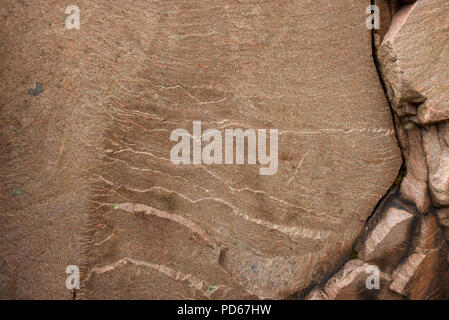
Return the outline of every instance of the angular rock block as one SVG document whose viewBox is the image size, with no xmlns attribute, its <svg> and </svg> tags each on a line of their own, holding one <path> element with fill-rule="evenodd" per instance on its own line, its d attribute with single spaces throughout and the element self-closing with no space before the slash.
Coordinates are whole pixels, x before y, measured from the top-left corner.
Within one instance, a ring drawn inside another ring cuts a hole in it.
<svg viewBox="0 0 449 320">
<path fill-rule="evenodd" d="M 449 47 L 447 43 L 447 36 L 449 32 L 449 2 L 436 0 L 419 0 L 414 3 L 406 5 L 393 17 L 392 23 L 379 48 L 378 53 L 384 80 L 392 103 L 398 115 L 420 124 L 427 124 L 442 121 L 449 118 L 449 93 L 447 89 L 449 85 Z"/>
<path fill-rule="evenodd" d="M 313 289 L 306 298 L 308 300 L 343 300 L 366 299 L 402 299 L 400 296 L 388 290 L 388 285 L 391 279 L 388 275 L 380 271 L 377 266 L 369 264 L 359 259 L 355 259 L 347 262 L 334 276 L 329 279 L 322 289 Z M 372 287 L 368 288 L 367 283 L 372 285 L 371 278 L 378 271 L 379 281 L 379 288 Z"/>
<path fill-rule="evenodd" d="M 435 214 L 429 214 L 423 217 L 418 238 L 418 245 L 413 254 L 412 254 L 395 269 L 392 275 L 392 281 L 389 287 L 390 290 L 414 300 L 417 299 L 449 299 L 449 263 L 448 261 L 449 247 L 443 236 L 442 232 L 437 222 Z"/>
<path fill-rule="evenodd" d="M 413 229 L 414 216 L 405 210 L 392 206 L 385 210 L 380 219 L 374 227 L 365 238 L 365 241 L 356 248 L 358 252 L 358 257 L 367 262 L 374 263 L 381 267 L 385 267 L 391 265 L 395 266 L 405 255 L 411 239 L 410 235 Z"/>
<path fill-rule="evenodd" d="M 424 213 L 428 212 L 431 208 L 432 203 L 428 186 L 428 169 L 426 163 L 426 155 L 424 151 L 422 140 L 422 136 L 421 132 L 425 129 L 415 128 L 406 131 L 407 141 L 407 147 L 404 152 L 406 168 L 406 173 L 400 187 L 400 194 L 402 198 L 415 204 L 419 212 Z"/>
<path fill-rule="evenodd" d="M 390 290 L 414 300 L 429 299 L 449 299 L 449 290 L 446 284 L 449 280 L 448 261 L 448 250 L 436 250 L 425 253 L 414 253 L 409 257 L 397 268 L 393 274 L 393 280 L 389 288 Z"/>
<path fill-rule="evenodd" d="M 449 198 L 449 176 L 446 138 L 447 132 L 443 132 L 438 139 L 436 129 L 417 128 L 416 125 L 427 125 L 444 121 L 449 118 L 449 70 L 445 67 L 449 61 L 449 50 L 447 45 L 449 18 L 445 13 L 449 8 L 449 3 L 432 0 L 427 1 L 417 1 L 411 4 L 404 5 L 391 19 L 391 25 L 377 49 L 377 57 L 384 82 L 391 102 L 397 116 L 396 123 L 397 132 L 406 162 L 407 174 L 401 187 L 401 194 L 403 198 L 413 202 L 421 213 L 425 213 L 430 210 L 431 202 L 430 195 L 437 206 L 447 205 Z M 382 10 L 388 13 L 387 9 Z"/>
<path fill-rule="evenodd" d="M 449 243 L 449 208 L 441 208 L 436 211 L 438 219 L 438 221 L 443 230 L 446 239 Z"/>
<path fill-rule="evenodd" d="M 325 292 L 317 288 L 316 288 L 309 292 L 309 293 L 305 298 L 305 300 L 330 300 L 328 296 L 327 296 Z"/>
<path fill-rule="evenodd" d="M 433 125 L 428 128 L 423 130 L 423 145 L 426 155 L 426 161 L 429 173 L 428 182 L 433 201 L 436 206 L 449 206 L 449 121 L 446 121 L 438 125 Z"/>
</svg>

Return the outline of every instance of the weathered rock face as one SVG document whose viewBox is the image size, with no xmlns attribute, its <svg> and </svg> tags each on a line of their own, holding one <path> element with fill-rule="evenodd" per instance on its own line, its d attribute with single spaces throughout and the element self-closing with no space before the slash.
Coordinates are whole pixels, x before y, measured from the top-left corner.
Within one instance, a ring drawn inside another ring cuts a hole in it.
<svg viewBox="0 0 449 320">
<path fill-rule="evenodd" d="M 366 262 L 372 262 L 381 267 L 388 268 L 388 265 L 399 263 L 404 257 L 404 252 L 407 248 L 410 239 L 410 235 L 413 231 L 413 224 L 414 216 L 404 209 L 396 207 L 393 205 L 386 209 L 383 213 L 381 218 L 370 232 L 363 243 L 357 248 L 358 256 Z"/>
<path fill-rule="evenodd" d="M 447 124 L 426 126 L 429 124 L 441 122 L 448 119 L 449 113 L 448 108 L 449 94 L 447 87 L 449 80 L 449 72 L 447 66 L 449 59 L 448 43 L 449 25 L 449 18 L 444 12 L 449 9 L 449 3 L 437 1 L 418 1 L 404 6 L 394 16 L 391 26 L 383 39 L 378 51 L 378 57 L 390 99 L 399 119 L 398 124 L 398 131 L 405 131 L 402 135 L 406 141 L 402 143 L 405 150 L 404 154 L 407 162 L 407 174 L 401 189 L 402 196 L 416 204 L 420 212 L 427 212 L 430 208 L 430 196 L 437 206 L 449 205 L 449 164 L 447 146 Z"/>
<path fill-rule="evenodd" d="M 430 0 L 401 2 L 413 3 L 401 6 L 400 2 L 379 0 L 378 3 L 386 17 L 383 21 L 391 21 L 391 27 L 384 26 L 374 34 L 377 60 L 394 113 L 397 135 L 405 161 L 406 173 L 399 190 L 394 190 L 385 197 L 355 244 L 361 267 L 365 261 L 372 263 L 386 273 L 385 280 L 379 292 L 393 292 L 408 299 L 449 299 L 449 261 L 448 236 L 449 218 L 448 203 L 449 195 L 448 126 L 449 104 L 449 75 L 447 65 L 448 60 L 449 18 L 445 11 L 449 10 L 449 3 Z M 307 299 L 336 299 L 341 295 L 346 296 L 348 278 L 339 277 L 333 285 L 330 280 L 320 288 L 316 288 L 308 295 Z M 370 290 L 360 283 L 364 280 L 352 277 L 351 286 L 353 290 L 351 296 L 370 294 Z M 336 275 L 345 274 L 352 270 L 347 263 Z M 329 295 L 323 290 L 330 285 L 337 289 L 333 295 Z"/>
<path fill-rule="evenodd" d="M 82 13 L 80 30 L 64 31 L 58 12 L 65 10 L 62 1 L 52 10 L 42 3 L 39 11 L 21 1 L 2 5 L 9 60 L 1 62 L 5 131 L 4 149 L 9 151 L 1 164 L 7 170 L 7 182 L 2 188 L 6 205 L 2 211 L 1 260 L 6 270 L 1 279 L 1 297 L 63 297 L 60 293 L 64 283 L 66 264 L 83 264 L 82 298 L 279 298 L 298 293 L 320 281 L 344 262 L 373 208 L 394 180 L 401 163 L 389 110 L 372 58 L 370 31 L 365 28 L 365 10 L 371 1 L 350 0 L 334 2 L 305 1 L 281 4 L 277 2 L 172 1 L 152 3 L 136 1 L 129 5 L 100 1 L 77 1 Z M 259 165 L 174 165 L 170 160 L 170 133 L 178 127 L 192 132 L 192 121 L 201 121 L 204 129 L 279 129 L 279 166 L 275 175 L 259 176 Z M 47 241 L 45 262 L 38 260 L 43 248 L 41 229 L 34 227 L 57 220 L 44 233 L 62 235 Z M 43 82 L 44 90 L 39 96 L 27 96 L 27 89 L 36 81 Z M 15 130 L 21 129 L 19 136 L 32 136 L 31 144 L 19 150 Z M 18 184 L 23 191 L 18 205 L 11 191 Z M 47 267 L 37 282 L 28 282 L 43 265 Z M 79 250 L 81 239 L 86 241 L 82 263 Z M 32 258 L 24 261 L 26 245 Z M 36 134 L 38 123 L 47 133 Z M 51 211 L 40 203 L 49 200 Z M 73 212 L 70 199 L 80 208 Z M 102 162 L 87 162 L 101 156 Z M 57 211 L 66 223 L 60 223 Z"/>
<path fill-rule="evenodd" d="M 438 209 L 436 213 L 437 213 L 438 221 L 443 230 L 444 233 L 447 241 L 449 242 L 449 208 L 448 207 L 444 208 Z"/>
<path fill-rule="evenodd" d="M 430 0 L 428 1 L 417 1 L 412 4 L 404 5 L 393 17 L 391 26 L 379 46 L 378 57 L 382 73 L 392 106 L 398 116 L 397 129 L 400 137 L 407 168 L 407 174 L 401 188 L 402 197 L 413 202 L 421 213 L 427 213 L 431 207 L 431 202 L 437 207 L 449 205 L 449 161 L 448 140 L 449 134 L 447 122 L 449 114 L 449 71 L 447 67 L 449 60 L 448 40 L 449 28 L 449 17 L 444 12 L 449 9 L 449 3 Z"/>
<path fill-rule="evenodd" d="M 425 213 L 429 211 L 431 207 L 431 201 L 427 183 L 428 177 L 428 169 L 426 163 L 426 156 L 423 149 L 422 136 L 422 129 L 418 128 L 412 128 L 404 131 L 407 141 L 404 153 L 406 161 L 405 163 L 407 170 L 406 175 L 401 185 L 400 192 L 403 198 L 415 204 L 418 209 L 421 213 Z M 401 126 L 400 122 L 398 125 Z"/>
<path fill-rule="evenodd" d="M 89 195 L 88 184 L 81 179 L 83 171 L 93 166 L 94 153 L 88 150 L 94 146 L 99 149 L 103 139 L 99 114 L 103 90 L 110 81 L 102 72 L 103 66 L 91 62 L 92 56 L 85 56 L 85 44 L 81 42 L 79 33 L 66 31 L 61 17 L 67 4 L 63 1 L 0 1 L 0 44 L 2 53 L 0 57 L 0 167 L 0 298 L 21 299 L 31 298 L 54 299 L 72 299 L 73 291 L 65 289 L 66 269 L 67 265 L 80 265 L 82 252 L 81 235 L 86 222 L 85 200 Z M 36 82 L 42 83 L 44 91 L 37 95 L 31 95 L 28 91 L 36 86 Z"/>
<path fill-rule="evenodd" d="M 426 153 L 426 163 L 428 168 L 429 180 L 429 187 L 430 193 L 434 202 L 437 206 L 449 206 L 449 122 L 447 121 L 440 124 L 432 125 L 427 128 L 423 131 L 423 146 Z"/>
<path fill-rule="evenodd" d="M 449 116 L 447 104 L 449 97 L 446 85 L 449 80 L 449 71 L 447 67 L 449 60 L 449 51 L 447 35 L 449 31 L 448 18 L 446 13 L 449 8 L 448 1 L 428 0 L 430 1 L 417 1 L 412 4 L 406 5 L 396 14 L 379 50 L 379 58 L 383 60 L 383 74 L 393 105 L 399 116 L 407 117 L 412 121 L 421 124 L 426 124 L 446 120 Z"/>
<path fill-rule="evenodd" d="M 296 297 L 317 283 L 329 279 L 309 292 L 306 299 L 449 299 L 449 45 L 449 2 L 433 0 L 375 0 L 381 11 L 381 28 L 372 34 L 365 28 L 365 9 L 372 1 L 347 0 L 331 2 L 303 1 L 281 5 L 276 2 L 169 1 L 161 4 L 135 0 L 132 4 L 79 1 L 83 20 L 80 31 L 66 31 L 60 17 L 66 6 L 62 1 L 12 2 L 0 6 L 0 36 L 2 40 L 1 133 L 0 298 L 72 298 L 74 293 L 64 288 L 66 265 L 76 264 L 82 268 L 82 288 L 77 298 L 182 299 L 247 299 Z M 260 175 L 261 164 L 173 164 L 170 158 L 172 131 L 185 128 L 191 136 L 194 121 L 201 121 L 202 133 L 208 129 L 278 129 L 279 157 L 274 175 Z M 374 41 L 375 59 L 393 111 L 396 133 L 406 166 L 404 181 L 389 191 L 365 225 L 366 219 L 393 181 L 401 162 L 389 109 L 371 56 Z M 378 267 L 379 289 L 368 288 L 367 281 Z M 354 259 L 347 261 L 356 237 Z"/>
<path fill-rule="evenodd" d="M 117 110 L 106 131 L 106 157 L 98 172 L 98 196 L 92 199 L 98 204 L 92 223 L 92 245 L 88 250 L 87 275 L 83 298 L 97 297 L 111 280 L 108 272 L 97 273 L 95 268 L 111 265 L 110 272 L 117 272 L 116 281 L 122 283 L 128 272 L 116 271 L 125 265 L 116 263 L 126 258 L 155 264 L 159 268 L 168 268 L 219 286 L 213 297 L 230 287 L 232 294 L 225 297 L 241 298 L 245 292 L 258 297 L 280 298 L 302 291 L 337 267 L 350 252 L 352 244 L 378 200 L 392 183 L 401 163 L 389 112 L 371 56 L 371 34 L 364 25 L 367 2 L 351 1 L 331 5 L 312 1 L 280 6 L 274 1 L 262 4 L 228 4 L 199 2 L 182 6 L 176 2 L 148 8 L 150 12 L 168 12 L 156 20 L 144 22 L 152 32 L 144 35 L 142 53 L 147 58 L 112 84 L 110 90 L 115 93 L 105 103 Z M 279 128 L 279 168 L 274 176 L 259 176 L 258 166 L 174 165 L 170 162 L 170 133 L 178 127 L 192 132 L 192 120 L 202 121 L 202 129 L 255 128 Z M 153 295 L 153 286 L 142 290 L 142 297 Z M 348 29 L 341 33 L 342 24 Z"/>
<path fill-rule="evenodd" d="M 446 280 L 449 280 L 448 245 L 443 236 L 442 231 L 438 224 L 434 214 L 428 214 L 422 218 L 421 227 L 419 231 L 417 246 L 414 252 L 397 267 L 392 274 L 392 280 L 389 289 L 411 299 L 449 299 L 449 287 Z"/>
<path fill-rule="evenodd" d="M 396 294 L 386 288 L 386 284 L 390 283 L 391 279 L 389 275 L 379 271 L 379 285 L 383 290 L 371 289 L 373 290 L 367 290 L 367 278 L 369 284 L 372 272 L 377 266 L 369 264 L 359 259 L 349 261 L 331 278 L 327 282 L 322 290 L 318 289 L 312 290 L 306 298 L 308 300 L 346 300 L 365 299 L 372 300 L 377 299 L 400 300 L 402 299 L 401 295 Z"/>
</svg>

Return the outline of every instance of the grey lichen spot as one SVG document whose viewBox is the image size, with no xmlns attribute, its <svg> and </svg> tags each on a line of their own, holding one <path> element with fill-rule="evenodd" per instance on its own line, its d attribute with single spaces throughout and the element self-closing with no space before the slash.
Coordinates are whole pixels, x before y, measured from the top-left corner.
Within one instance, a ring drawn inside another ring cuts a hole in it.
<svg viewBox="0 0 449 320">
<path fill-rule="evenodd" d="M 30 89 L 29 88 L 28 93 L 33 96 L 37 96 L 41 93 L 43 92 L 43 87 L 41 83 L 40 82 L 36 82 L 36 86 L 35 89 Z"/>
</svg>

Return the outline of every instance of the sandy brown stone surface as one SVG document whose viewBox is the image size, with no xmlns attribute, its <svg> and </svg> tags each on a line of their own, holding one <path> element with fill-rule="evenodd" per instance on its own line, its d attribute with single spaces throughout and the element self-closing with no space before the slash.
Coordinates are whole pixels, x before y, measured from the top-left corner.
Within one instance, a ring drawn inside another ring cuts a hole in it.
<svg viewBox="0 0 449 320">
<path fill-rule="evenodd" d="M 364 26 L 364 4 L 352 1 L 337 5 L 302 2 L 293 5 L 280 6 L 275 2 L 219 5 L 199 2 L 182 7 L 176 2 L 152 9 L 170 13 L 163 22 L 147 21 L 149 28 L 159 32 L 148 33 L 142 40 L 145 59 L 132 74 L 130 69 L 113 86 L 114 94 L 107 103 L 118 109 L 106 132 L 106 155 L 98 173 L 99 179 L 92 239 L 93 245 L 89 250 L 88 269 L 113 264 L 119 282 L 126 274 L 116 262 L 126 257 L 154 263 L 220 286 L 215 294 L 230 291 L 225 297 L 240 298 L 243 292 L 262 298 L 280 298 L 299 293 L 331 271 L 350 253 L 352 244 L 375 205 L 394 179 L 400 164 L 390 115 L 371 56 L 371 34 Z M 279 168 L 274 176 L 259 176 L 258 166 L 241 166 L 173 165 L 168 158 L 172 145 L 168 143 L 170 134 L 176 127 L 192 131 L 192 120 L 202 121 L 203 129 L 252 128 L 275 128 L 279 130 Z M 109 280 L 108 273 L 96 274 L 95 281 L 86 280 L 85 298 L 96 297 Z M 113 204 L 118 204 L 117 210 L 111 210 Z M 348 31 L 340 32 L 343 24 Z"/>
<path fill-rule="evenodd" d="M 381 202 L 353 247 L 362 261 L 373 263 L 387 274 L 386 281 L 379 292 L 388 287 L 388 293 L 394 292 L 406 299 L 449 299 L 448 246 L 448 221 L 447 200 L 449 196 L 447 149 L 449 133 L 447 129 L 449 108 L 447 90 L 449 83 L 447 75 L 449 21 L 446 13 L 449 3 L 432 0 L 404 1 L 402 5 L 398 1 L 376 1 L 386 17 L 382 21 L 392 24 L 375 31 L 373 37 L 376 50 L 376 61 L 393 110 L 397 135 L 405 163 L 405 176 L 398 187 L 394 187 Z M 333 277 L 324 284 L 313 289 L 307 299 L 337 299 L 339 294 L 345 295 L 349 277 L 340 277 L 332 284 Z M 356 288 L 352 295 L 372 295 L 372 291 L 353 277 L 352 288 Z M 320 294 L 331 284 L 337 290 L 332 296 Z M 354 272 L 345 264 L 336 275 Z"/>
<path fill-rule="evenodd" d="M 77 299 L 221 299 L 296 298 L 323 299 L 401 299 L 442 298 L 449 293 L 436 279 L 447 276 L 448 250 L 442 227 L 447 227 L 448 184 L 447 97 L 447 24 L 446 4 L 430 0 L 405 5 L 397 1 L 379 1 L 386 25 L 374 33 L 366 28 L 366 8 L 372 1 L 351 0 L 324 2 L 308 0 L 292 2 L 264 1 L 76 1 L 82 13 L 80 30 L 65 30 L 65 1 L 0 1 L 0 44 L 4 53 L 0 59 L 1 124 L 0 299 L 50 298 L 73 299 L 74 293 L 64 287 L 66 265 L 81 267 L 81 289 L 76 292 Z M 201 121 L 202 132 L 208 129 L 278 129 L 278 167 L 273 175 L 260 175 L 261 164 L 174 164 L 170 158 L 172 132 L 180 128 L 192 133 L 194 121 Z M 381 291 L 366 291 L 367 268 L 380 266 Z M 407 171 L 401 185 L 391 189 L 402 163 L 401 150 Z M 348 261 L 357 237 L 359 257 Z M 389 194 L 372 217 L 373 209 L 390 188 Z"/>
</svg>

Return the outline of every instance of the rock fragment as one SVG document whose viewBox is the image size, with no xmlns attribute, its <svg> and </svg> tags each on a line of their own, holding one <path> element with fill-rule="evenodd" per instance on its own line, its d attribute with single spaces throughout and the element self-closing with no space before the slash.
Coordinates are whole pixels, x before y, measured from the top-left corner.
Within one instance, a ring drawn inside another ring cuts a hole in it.
<svg viewBox="0 0 449 320">
<path fill-rule="evenodd" d="M 359 259 L 349 260 L 334 276 L 329 279 L 322 290 L 316 289 L 308 297 L 308 299 L 317 299 L 324 298 L 332 300 L 365 299 L 401 299 L 401 297 L 388 290 L 387 288 L 391 278 L 385 273 L 379 270 L 377 266 L 365 262 Z M 378 271 L 379 281 L 379 288 L 368 288 L 367 282 L 372 284 L 370 276 L 376 273 Z"/>
<path fill-rule="evenodd" d="M 429 173 L 428 176 L 429 187 L 435 206 L 449 206 L 449 121 L 447 121 L 437 125 L 432 125 L 423 130 L 423 145 L 426 155 L 426 161 Z"/>
<path fill-rule="evenodd" d="M 447 208 L 443 208 L 437 209 L 436 214 L 437 212 L 438 221 L 443 230 L 446 239 L 449 243 L 449 207 L 445 207 Z"/>
<path fill-rule="evenodd" d="M 412 299 L 449 299 L 449 269 L 448 256 L 449 252 L 447 242 L 443 240 L 442 232 L 438 224 L 434 214 L 428 214 L 422 218 L 421 226 L 418 238 L 418 244 L 416 250 L 395 269 L 392 275 L 392 281 L 388 289 Z"/>
<path fill-rule="evenodd" d="M 407 145 L 409 149 L 404 152 L 406 164 L 406 174 L 402 182 L 400 189 L 400 195 L 405 199 L 415 204 L 420 213 L 424 213 L 428 212 L 431 206 L 431 201 L 428 189 L 428 172 L 426 162 L 426 158 L 422 144 L 421 128 L 416 128 L 406 131 L 408 141 Z"/>
<path fill-rule="evenodd" d="M 305 298 L 305 300 L 329 300 L 329 298 L 325 292 L 317 288 L 314 288 Z"/>
<path fill-rule="evenodd" d="M 381 62 L 382 73 L 393 107 L 400 117 L 408 117 L 413 121 L 420 124 L 428 124 L 449 119 L 449 110 L 448 106 L 449 96 L 448 88 L 449 84 L 449 50 L 447 33 L 449 33 L 449 16 L 447 12 L 449 8 L 449 2 L 436 0 L 419 0 L 402 8 L 393 18 L 392 23 L 378 50 L 378 58 Z"/>
<path fill-rule="evenodd" d="M 404 256 L 409 245 L 410 237 L 410 233 L 412 229 L 412 223 L 414 219 L 413 215 L 403 209 L 392 206 L 385 210 L 382 216 L 374 228 L 370 231 L 365 240 L 357 249 L 359 258 L 367 262 L 374 263 L 382 267 L 390 265 L 396 265 Z"/>
</svg>

